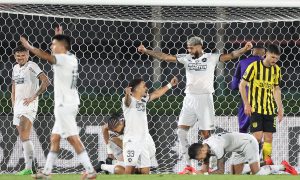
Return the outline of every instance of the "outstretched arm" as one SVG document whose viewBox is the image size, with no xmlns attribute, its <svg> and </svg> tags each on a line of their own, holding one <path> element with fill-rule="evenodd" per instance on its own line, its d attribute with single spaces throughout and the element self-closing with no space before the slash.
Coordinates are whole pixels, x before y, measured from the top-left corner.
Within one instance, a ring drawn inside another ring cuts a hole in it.
<svg viewBox="0 0 300 180">
<path fill-rule="evenodd" d="M 176 56 L 167 54 L 161 52 L 150 50 L 145 48 L 144 45 L 141 44 L 138 48 L 138 52 L 143 53 L 141 54 L 146 54 L 162 61 L 172 62 L 176 62 L 177 61 Z"/>
<path fill-rule="evenodd" d="M 150 94 L 149 101 L 155 100 L 156 99 L 160 97 L 166 93 L 170 88 L 178 84 L 178 79 L 175 77 L 173 77 L 169 84 L 163 87 L 159 88 L 159 89 L 154 91 L 154 92 Z"/>
<path fill-rule="evenodd" d="M 30 44 L 24 37 L 20 37 L 20 40 L 23 46 L 35 55 L 41 59 L 48 61 L 51 64 L 56 64 L 56 61 L 55 56 L 51 55 L 51 54 L 44 51 L 40 49 L 36 48 L 31 45 Z"/>
<path fill-rule="evenodd" d="M 235 59 L 241 56 L 253 47 L 252 43 L 251 42 L 247 42 L 244 47 L 238 50 L 232 51 L 231 53 L 227 54 L 222 54 L 220 57 L 220 61 L 221 61 L 225 62 L 230 60 Z"/>
</svg>

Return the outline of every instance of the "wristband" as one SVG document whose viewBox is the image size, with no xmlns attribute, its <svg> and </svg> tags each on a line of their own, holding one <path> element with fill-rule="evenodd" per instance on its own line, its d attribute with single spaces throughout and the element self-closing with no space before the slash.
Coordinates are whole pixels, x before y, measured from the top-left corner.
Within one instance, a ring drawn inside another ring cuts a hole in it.
<svg viewBox="0 0 300 180">
<path fill-rule="evenodd" d="M 172 88 L 172 84 L 170 83 L 168 83 L 167 86 L 170 90 Z"/>
</svg>

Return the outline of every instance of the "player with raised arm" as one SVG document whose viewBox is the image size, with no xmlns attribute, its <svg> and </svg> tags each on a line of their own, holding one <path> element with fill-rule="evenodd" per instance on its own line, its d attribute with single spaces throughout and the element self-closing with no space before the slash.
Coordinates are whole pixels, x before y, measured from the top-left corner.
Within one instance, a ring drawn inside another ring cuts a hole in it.
<svg viewBox="0 0 300 180">
<path fill-rule="evenodd" d="M 155 154 L 156 148 L 153 140 L 149 132 L 148 125 L 146 109 L 146 104 L 150 101 L 154 100 L 160 97 L 166 93 L 170 89 L 179 83 L 176 77 L 173 77 L 169 84 L 147 95 L 147 90 L 146 83 L 141 79 L 133 79 L 125 90 L 125 96 L 122 100 L 122 108 L 124 113 L 125 123 L 123 143 L 123 154 L 125 165 L 125 174 L 132 174 L 135 172 L 135 168 L 140 168 L 140 174 L 149 174 L 151 165 L 151 159 Z"/>
<path fill-rule="evenodd" d="M 12 88 L 11 99 L 14 113 L 13 122 L 17 129 L 22 143 L 25 162 L 25 169 L 17 173 L 17 175 L 28 175 L 33 173 L 32 169 L 32 165 L 34 156 L 34 147 L 32 142 L 30 139 L 30 135 L 34 120 L 35 120 L 38 108 L 38 98 L 42 93 L 46 91 L 47 87 L 49 86 L 49 82 L 48 78 L 45 74 L 35 62 L 29 61 L 29 52 L 23 45 L 18 45 L 14 50 L 14 57 L 17 63 L 13 68 L 12 77 Z M 39 87 L 39 80 L 42 83 Z"/>
<path fill-rule="evenodd" d="M 250 132 L 255 136 L 259 143 L 263 143 L 263 160 L 268 164 L 273 164 L 271 157 L 272 152 L 272 148 L 273 134 L 276 130 L 275 110 L 274 99 L 277 106 L 278 119 L 281 123 L 283 116 L 283 107 L 281 97 L 281 91 L 280 87 L 281 75 L 280 67 L 275 63 L 279 60 L 280 54 L 280 50 L 278 46 L 270 43 L 266 50 L 266 56 L 263 60 L 254 62 L 248 66 L 243 76 L 243 78 L 240 84 L 240 92 L 244 105 L 244 110 L 246 115 L 250 117 Z M 247 97 L 246 88 L 247 84 L 249 88 L 249 92 Z"/>
<path fill-rule="evenodd" d="M 37 56 L 42 59 L 53 65 L 54 75 L 54 99 L 55 105 L 54 109 L 55 121 L 51 137 L 51 144 L 50 151 L 48 154 L 45 166 L 43 170 L 32 176 L 34 179 L 45 179 L 50 178 L 50 174 L 53 168 L 54 163 L 58 156 L 60 148 L 60 142 L 61 138 L 66 138 L 73 147 L 78 155 L 79 160 L 87 172 L 82 178 L 85 179 L 96 179 L 96 174 L 88 156 L 87 152 L 80 139 L 78 130 L 75 118 L 78 112 L 78 107 L 80 103 L 79 96 L 76 86 L 76 84 L 78 73 L 78 61 L 76 57 L 69 52 L 71 48 L 71 40 L 69 36 L 62 34 L 62 28 L 60 27 L 56 29 L 56 34 L 52 39 L 52 46 L 51 44 L 52 55 L 30 45 L 28 41 L 23 37 L 21 37 L 21 41 L 24 47 Z"/>
<path fill-rule="evenodd" d="M 237 66 L 233 77 L 232 80 L 230 88 L 233 90 L 239 90 L 239 85 L 243 75 L 248 66 L 252 63 L 256 61 L 259 61 L 263 59 L 265 54 L 265 50 L 263 46 L 259 44 L 258 44 L 254 46 L 252 50 L 251 56 L 245 59 L 240 60 Z M 239 132 L 243 133 L 247 133 L 249 128 L 250 122 L 250 117 L 245 114 L 244 111 L 244 103 L 241 102 L 238 109 L 238 116 L 239 128 Z M 248 93 L 248 87 L 247 90 L 247 95 Z"/>
<path fill-rule="evenodd" d="M 201 170 L 196 172 L 196 174 L 224 174 L 225 170 L 225 162 L 224 157 L 227 152 L 232 152 L 231 163 L 232 161 L 232 174 L 240 174 L 250 171 L 254 175 L 267 175 L 281 171 L 285 171 L 293 175 L 298 175 L 297 171 L 286 161 L 282 161 L 281 165 L 268 165 L 261 167 L 260 166 L 259 152 L 258 143 L 254 136 L 244 133 L 219 133 L 221 134 L 216 134 L 203 141 L 203 143 L 195 143 L 190 146 L 188 150 L 189 158 L 197 160 L 203 162 Z M 208 172 L 209 166 L 209 160 L 211 156 L 215 156 L 217 159 L 217 169 L 211 172 Z M 249 163 L 249 167 L 244 167 L 245 163 Z"/>
<path fill-rule="evenodd" d="M 171 55 L 147 49 L 141 44 L 138 48 L 138 52 L 151 56 L 156 59 L 169 62 L 178 62 L 184 64 L 186 71 L 186 87 L 185 91 L 186 95 L 183 102 L 183 106 L 179 117 L 178 128 L 178 137 L 186 164 L 187 165 L 181 173 L 187 171 L 194 171 L 194 167 L 191 167 L 191 162 L 187 152 L 189 145 L 187 137 L 188 131 L 198 120 L 199 122 L 199 128 L 201 131 L 201 136 L 205 139 L 210 136 L 210 131 L 214 129 L 214 120 L 215 116 L 213 98 L 214 86 L 213 88 L 214 80 L 214 73 L 216 65 L 220 61 L 225 62 L 229 60 L 237 58 L 252 48 L 252 44 L 248 41 L 244 48 L 232 52 L 228 54 L 223 54 L 205 53 L 203 50 L 203 40 L 199 37 L 191 37 L 187 42 L 187 46 L 188 54 L 183 54 Z"/>
</svg>

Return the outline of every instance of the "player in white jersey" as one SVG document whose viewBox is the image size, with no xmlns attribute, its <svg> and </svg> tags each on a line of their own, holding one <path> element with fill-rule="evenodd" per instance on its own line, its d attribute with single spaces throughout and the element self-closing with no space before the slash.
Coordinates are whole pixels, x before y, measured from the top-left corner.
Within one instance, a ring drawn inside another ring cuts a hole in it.
<svg viewBox="0 0 300 180">
<path fill-rule="evenodd" d="M 250 165 L 245 169 L 249 169 L 253 175 L 266 175 L 280 171 L 285 171 L 294 175 L 297 175 L 297 171 L 287 162 L 283 160 L 282 165 L 269 165 L 260 167 L 259 161 L 260 163 L 258 143 L 254 136 L 249 134 L 241 133 L 219 133 L 221 134 L 216 134 L 203 141 L 203 143 L 195 143 L 190 146 L 188 150 L 189 157 L 203 162 L 201 170 L 196 172 L 196 174 L 224 174 L 225 168 L 225 164 L 224 157 L 227 152 L 232 152 L 231 162 L 233 174 L 242 174 L 243 171 L 249 171 L 244 169 L 245 162 Z M 217 159 L 217 169 L 211 172 L 208 172 L 209 168 L 209 160 L 211 156 L 215 156 Z"/>
<path fill-rule="evenodd" d="M 12 78 L 12 93 L 11 99 L 14 113 L 13 122 L 17 129 L 22 143 L 25 162 L 25 169 L 24 169 L 16 174 L 21 175 L 25 175 L 32 174 L 32 163 L 34 155 L 34 147 L 32 142 L 30 139 L 30 135 L 34 120 L 36 116 L 38 108 L 38 96 L 45 92 L 49 84 L 48 78 L 39 67 L 35 62 L 29 61 L 29 52 L 23 45 L 18 45 L 14 50 L 14 56 L 16 60 L 17 64 L 13 67 Z M 42 83 L 39 87 L 39 80 Z"/>
<path fill-rule="evenodd" d="M 186 161 L 186 167 L 183 172 L 186 170 L 195 170 L 190 166 L 191 164 L 187 152 L 189 145 L 187 137 L 188 130 L 199 120 L 199 128 L 201 131 L 201 136 L 205 139 L 210 136 L 210 130 L 214 130 L 214 115 L 215 117 L 213 98 L 212 94 L 214 91 L 214 73 L 216 65 L 220 61 L 225 62 L 239 57 L 252 48 L 252 44 L 249 42 L 246 43 L 245 47 L 227 54 L 204 53 L 203 48 L 203 40 L 199 37 L 191 37 L 187 42 L 187 46 L 188 54 L 183 54 L 171 55 L 147 49 L 142 45 L 138 46 L 138 51 L 144 54 L 151 56 L 156 59 L 163 61 L 172 62 L 176 63 L 177 62 L 181 63 L 185 66 L 186 74 L 186 87 L 185 91 L 186 95 L 183 102 L 183 106 L 179 117 L 178 128 L 178 137 L 183 156 Z"/>
<path fill-rule="evenodd" d="M 148 125 L 146 109 L 146 104 L 150 101 L 154 100 L 160 97 L 166 93 L 171 87 L 177 85 L 178 81 L 176 77 L 174 77 L 169 84 L 147 95 L 147 90 L 146 83 L 141 79 L 133 79 L 125 90 L 125 96 L 122 100 L 122 107 L 124 115 L 125 120 L 125 124 L 123 142 L 123 154 L 125 165 L 125 174 L 133 174 L 135 171 L 135 167 L 140 168 L 140 173 L 145 174 L 149 174 L 151 165 L 151 160 L 152 156 L 155 156 L 155 152 L 156 150 L 154 142 L 149 132 Z"/>
<path fill-rule="evenodd" d="M 53 65 L 54 75 L 54 109 L 55 121 L 51 137 L 51 146 L 44 169 L 33 176 L 33 178 L 40 179 L 49 178 L 54 163 L 57 158 L 60 148 L 60 139 L 65 137 L 73 147 L 78 155 L 79 160 L 86 170 L 87 174 L 84 175 L 83 179 L 96 179 L 96 174 L 88 156 L 87 152 L 80 139 L 76 121 L 75 119 L 78 111 L 78 107 L 80 102 L 76 84 L 78 73 L 78 61 L 76 57 L 68 51 L 71 49 L 71 41 L 70 37 L 62 34 L 62 28 L 60 27 L 56 29 L 55 35 L 52 39 L 52 46 L 51 44 L 52 55 L 30 45 L 28 41 L 23 37 L 21 37 L 21 41 L 24 47 L 37 56 L 42 59 Z"/>
</svg>

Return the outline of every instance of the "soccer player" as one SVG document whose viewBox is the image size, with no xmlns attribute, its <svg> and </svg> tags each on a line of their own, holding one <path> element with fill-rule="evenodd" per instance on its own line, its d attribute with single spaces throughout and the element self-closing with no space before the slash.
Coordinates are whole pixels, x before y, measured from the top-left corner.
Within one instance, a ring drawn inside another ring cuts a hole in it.
<svg viewBox="0 0 300 180">
<path fill-rule="evenodd" d="M 71 40 L 69 36 L 58 33 L 56 28 L 56 35 L 52 39 L 52 46 L 51 44 L 52 55 L 30 45 L 28 41 L 23 37 L 21 37 L 21 41 L 24 47 L 37 56 L 42 59 L 53 65 L 54 75 L 54 99 L 55 105 L 54 109 L 55 121 L 51 137 L 51 146 L 44 169 L 33 176 L 36 179 L 45 179 L 49 178 L 54 163 L 57 158 L 60 148 L 60 139 L 65 137 L 75 150 L 81 163 L 86 170 L 87 174 L 84 175 L 83 179 L 96 179 L 96 174 L 88 156 L 87 152 L 80 139 L 75 118 L 78 111 L 78 107 L 80 103 L 78 92 L 76 87 L 76 83 L 78 74 L 78 61 L 76 57 L 68 51 L 71 49 Z"/>
<path fill-rule="evenodd" d="M 135 171 L 135 167 L 140 168 L 140 174 L 149 174 L 151 165 L 151 158 L 155 156 L 155 152 L 156 150 L 154 142 L 149 132 L 148 125 L 146 109 L 146 105 L 147 103 L 160 97 L 166 93 L 170 89 L 179 83 L 176 77 L 173 77 L 169 84 L 147 95 L 147 90 L 146 83 L 141 79 L 134 79 L 129 83 L 129 87 L 125 88 L 125 96 L 122 100 L 122 108 L 124 113 L 125 123 L 123 143 L 123 154 L 125 165 L 125 174 L 133 174 Z"/>
<path fill-rule="evenodd" d="M 25 162 L 25 169 L 24 169 L 16 174 L 21 175 L 25 175 L 32 174 L 32 165 L 34 154 L 34 147 L 32 142 L 30 139 L 30 135 L 33 123 L 34 119 L 35 120 L 38 108 L 38 96 L 45 92 L 49 84 L 48 78 L 35 62 L 29 61 L 29 52 L 23 45 L 18 45 L 14 50 L 14 56 L 16 60 L 17 64 L 13 67 L 12 78 L 12 88 L 11 99 L 14 113 L 13 122 L 17 129 L 23 146 L 23 150 Z M 39 87 L 39 80 L 42 83 Z"/>
<path fill-rule="evenodd" d="M 244 74 L 239 88 L 244 105 L 244 110 L 246 115 L 250 117 L 250 132 L 255 136 L 259 143 L 263 142 L 263 159 L 266 164 L 272 164 L 271 154 L 272 152 L 272 147 L 273 133 L 276 132 L 275 107 L 274 100 L 277 106 L 278 119 L 281 123 L 283 116 L 283 107 L 281 97 L 281 91 L 280 87 L 281 75 L 280 67 L 276 63 L 279 59 L 281 51 L 277 45 L 272 44 L 267 47 L 266 56 L 263 60 L 254 62 L 248 66 Z M 249 88 L 249 92 L 247 97 L 246 88 L 247 84 Z"/>
<path fill-rule="evenodd" d="M 232 174 L 241 174 L 246 171 L 243 164 L 248 163 L 250 167 L 246 168 L 250 170 L 253 175 L 266 175 L 280 171 L 285 171 L 293 175 L 298 175 L 297 171 L 286 161 L 282 161 L 281 165 L 270 165 L 264 166 L 260 168 L 259 160 L 259 154 L 258 143 L 254 136 L 244 133 L 222 133 L 220 134 L 212 135 L 211 137 L 203 141 L 203 143 L 195 143 L 190 146 L 188 150 L 188 153 L 191 159 L 195 159 L 203 162 L 201 170 L 196 172 L 196 174 L 224 174 L 225 168 L 225 164 L 224 157 L 227 152 L 232 152 L 231 163 L 232 161 Z M 217 160 L 217 169 L 211 172 L 208 171 L 209 160 L 210 156 L 216 156 Z"/>
<path fill-rule="evenodd" d="M 259 44 L 255 46 L 254 46 L 252 50 L 252 56 L 242 60 L 241 59 L 237 66 L 232 80 L 230 88 L 233 90 L 239 90 L 239 84 L 246 69 L 250 64 L 256 61 L 262 60 L 265 54 L 265 50 L 263 46 Z M 238 109 L 238 116 L 239 128 L 239 132 L 243 133 L 247 133 L 250 123 L 250 117 L 244 114 L 244 104 L 241 102 Z M 246 88 L 246 92 L 248 95 L 248 88 Z"/>
<path fill-rule="evenodd" d="M 199 128 L 201 131 L 201 136 L 205 139 L 210 136 L 210 131 L 214 129 L 214 118 L 215 116 L 213 98 L 214 86 L 213 88 L 214 80 L 214 73 L 216 65 L 220 61 L 225 62 L 229 60 L 237 58 L 252 48 L 252 44 L 249 42 L 246 43 L 245 47 L 227 54 L 223 54 L 205 53 L 203 50 L 203 40 L 199 37 L 191 37 L 187 42 L 187 46 L 188 54 L 169 55 L 161 52 L 154 51 L 147 49 L 142 45 L 137 48 L 140 53 L 146 54 L 162 61 L 172 62 L 176 63 L 177 62 L 184 64 L 186 71 L 186 87 L 185 91 L 186 95 L 183 102 L 183 106 L 179 117 L 178 128 L 178 137 L 186 164 L 187 165 L 181 173 L 187 170 L 192 171 L 195 169 L 191 166 L 191 162 L 187 153 L 188 148 L 189 146 L 187 137 L 188 131 L 198 120 L 199 122 Z"/>
</svg>

